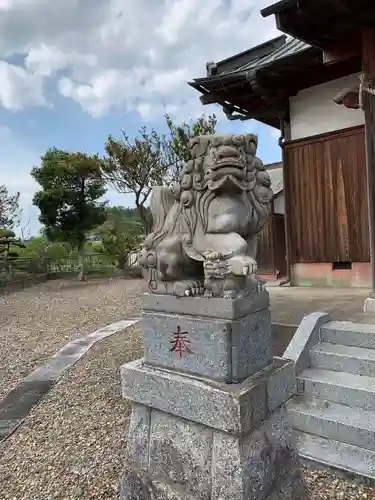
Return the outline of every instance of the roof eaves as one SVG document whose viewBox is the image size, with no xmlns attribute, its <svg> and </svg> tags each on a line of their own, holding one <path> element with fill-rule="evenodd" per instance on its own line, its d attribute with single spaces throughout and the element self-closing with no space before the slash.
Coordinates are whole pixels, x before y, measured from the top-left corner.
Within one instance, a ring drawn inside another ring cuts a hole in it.
<svg viewBox="0 0 375 500">
<path fill-rule="evenodd" d="M 272 15 L 276 14 L 283 10 L 287 8 L 292 7 L 297 5 L 299 0 L 282 0 L 265 8 L 260 11 L 262 17 L 268 17 Z"/>
<path fill-rule="evenodd" d="M 195 83 L 200 85 L 201 84 L 206 84 L 215 83 L 219 82 L 223 84 L 231 82 L 231 83 L 237 80 L 239 81 L 247 79 L 246 78 L 246 72 L 237 71 L 232 73 L 227 74 L 223 74 L 206 77 L 196 78 L 192 81 Z"/>
</svg>

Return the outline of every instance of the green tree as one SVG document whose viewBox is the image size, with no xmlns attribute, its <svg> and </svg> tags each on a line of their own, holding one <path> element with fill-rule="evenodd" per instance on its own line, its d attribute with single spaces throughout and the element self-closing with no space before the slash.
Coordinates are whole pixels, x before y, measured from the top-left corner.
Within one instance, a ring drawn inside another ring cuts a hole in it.
<svg viewBox="0 0 375 500">
<path fill-rule="evenodd" d="M 11 229 L 19 223 L 20 217 L 22 212 L 19 206 L 19 199 L 20 195 L 18 192 L 14 195 L 10 195 L 6 186 L 4 185 L 0 185 L 0 228 L 7 228 Z"/>
<path fill-rule="evenodd" d="M 59 260 L 64 257 L 68 257 L 72 250 L 72 249 L 68 243 L 57 241 L 52 244 L 44 234 L 36 237 L 31 237 L 28 241 L 24 241 L 24 249 L 20 253 L 20 257 L 25 258 L 48 258 L 52 260 Z"/>
<path fill-rule="evenodd" d="M 48 150 L 41 159 L 41 166 L 33 168 L 31 173 L 34 179 L 38 182 L 42 189 L 35 194 L 33 202 L 39 209 L 41 213 L 39 219 L 45 227 L 45 234 L 50 242 L 65 242 L 78 251 L 80 264 L 79 279 L 84 280 L 85 245 L 87 233 L 105 221 L 106 202 L 99 201 L 106 191 L 105 182 L 101 173 L 101 163 L 98 156 L 92 156 L 82 153 L 71 153 L 53 148 Z"/>
<path fill-rule="evenodd" d="M 107 182 L 113 186 L 118 192 L 126 194 L 132 193 L 135 198 L 135 204 L 141 220 L 146 228 L 149 226 L 148 214 L 145 205 L 151 192 L 152 187 L 162 183 L 165 175 L 161 161 L 161 140 L 155 130 L 149 131 L 144 127 L 139 130 L 139 137 L 132 140 L 123 132 L 121 139 L 115 139 L 110 135 L 105 145 L 105 150 L 106 154 L 103 163 L 103 174 Z"/>
<path fill-rule="evenodd" d="M 18 258 L 18 251 L 14 249 L 14 247 L 23 248 L 26 246 L 15 236 L 15 233 L 9 229 L 0 229 L 0 257 L 5 274 L 6 280 L 9 280 L 11 277 L 11 268 L 12 262 Z"/>
<path fill-rule="evenodd" d="M 41 236 L 31 237 L 28 241 L 24 241 L 24 249 L 20 253 L 20 257 L 25 258 L 41 258 L 45 256 L 46 249 L 50 243 L 44 235 L 39 235 Z"/>
<path fill-rule="evenodd" d="M 107 214 L 107 218 L 115 218 L 120 220 L 126 223 L 139 222 L 143 222 L 140 218 L 138 210 L 136 208 L 132 208 L 120 206 L 113 206 L 107 208 L 106 212 Z"/>
<path fill-rule="evenodd" d="M 107 219 L 101 227 L 99 232 L 101 240 L 101 245 L 104 253 L 109 256 L 116 265 L 121 269 L 125 266 L 129 253 L 138 247 L 141 243 L 145 236 L 144 226 L 141 221 L 130 217 L 131 209 L 126 209 L 122 207 L 110 207 L 107 211 Z"/>
<path fill-rule="evenodd" d="M 142 233 L 137 225 L 129 226 L 125 232 L 117 226 L 114 221 L 108 221 L 103 224 L 101 232 L 101 243 L 103 248 L 103 252 L 109 256 L 119 269 L 124 269 L 129 253 L 137 248 L 140 244 L 142 240 Z"/>
<path fill-rule="evenodd" d="M 167 114 L 166 121 L 169 134 L 161 135 L 153 129 L 149 132 L 145 127 L 139 130 L 139 136 L 132 141 L 123 131 L 120 140 L 109 136 L 105 146 L 106 153 L 103 162 L 103 174 L 109 184 L 121 193 L 130 193 L 134 195 L 136 208 L 146 229 L 150 228 L 150 217 L 146 207 L 147 202 L 153 186 L 158 185 L 165 185 L 177 180 L 184 164 L 190 157 L 189 140 L 195 136 L 215 133 L 217 121 L 215 114 L 207 118 L 201 117 L 195 122 L 189 123 L 185 122 L 180 125 L 175 124 Z"/>
<path fill-rule="evenodd" d="M 217 119 L 214 114 L 207 117 L 201 116 L 196 122 L 184 122 L 177 126 L 172 120 L 169 115 L 165 116 L 170 135 L 163 136 L 163 145 L 165 160 L 168 166 L 167 173 L 167 181 L 179 181 L 179 175 L 184 165 L 190 158 L 190 140 L 194 137 L 202 135 L 210 135 L 215 134 L 217 125 Z"/>
</svg>

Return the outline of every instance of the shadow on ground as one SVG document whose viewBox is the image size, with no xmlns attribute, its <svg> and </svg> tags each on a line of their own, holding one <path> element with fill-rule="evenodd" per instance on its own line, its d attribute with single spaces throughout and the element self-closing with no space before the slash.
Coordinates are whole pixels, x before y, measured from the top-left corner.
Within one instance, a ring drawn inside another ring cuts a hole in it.
<svg viewBox="0 0 375 500">
<path fill-rule="evenodd" d="M 285 350 L 292 338 L 297 328 L 296 326 L 290 325 L 283 325 L 272 323 L 272 345 L 271 347 L 273 356 L 282 356 Z"/>
</svg>

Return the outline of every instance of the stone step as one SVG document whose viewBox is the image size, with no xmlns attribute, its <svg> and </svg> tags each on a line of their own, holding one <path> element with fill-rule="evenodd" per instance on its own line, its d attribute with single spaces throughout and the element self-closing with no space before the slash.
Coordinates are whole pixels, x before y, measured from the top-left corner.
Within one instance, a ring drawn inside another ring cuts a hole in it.
<svg viewBox="0 0 375 500">
<path fill-rule="evenodd" d="M 375 349 L 369 349 L 361 347 L 357 347 L 328 343 L 319 343 L 312 348 L 309 353 L 312 366 L 315 368 L 320 368 L 328 370 L 345 372 L 357 375 L 375 376 Z"/>
<path fill-rule="evenodd" d="M 295 431 L 294 433 L 297 443 L 297 448 L 301 458 L 315 461 L 326 466 L 340 469 L 347 472 L 357 474 L 371 479 L 375 479 L 375 452 L 337 441 L 301 432 Z"/>
<path fill-rule="evenodd" d="M 314 398 L 307 398 L 304 396 L 296 396 L 287 404 L 288 420 L 293 429 L 331 439 L 359 447 L 371 450 L 375 452 L 375 412 L 330 402 L 321 401 Z"/>
<path fill-rule="evenodd" d="M 348 373 L 347 373 L 314 368 L 305 370 L 297 377 L 298 385 L 303 387 L 303 391 L 306 395 L 350 406 L 363 408 L 369 410 L 375 410 L 375 378 L 366 376 L 355 375 Z"/>
<path fill-rule="evenodd" d="M 321 335 L 321 341 L 336 344 L 366 348 L 375 349 L 375 325 L 354 323 L 345 321 L 335 321 L 324 324 L 320 329 Z"/>
</svg>

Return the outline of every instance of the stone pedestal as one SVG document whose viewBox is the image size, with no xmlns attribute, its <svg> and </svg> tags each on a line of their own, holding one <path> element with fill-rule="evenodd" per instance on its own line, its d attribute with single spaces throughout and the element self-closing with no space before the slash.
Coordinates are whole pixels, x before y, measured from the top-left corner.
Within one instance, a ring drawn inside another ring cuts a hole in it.
<svg viewBox="0 0 375 500">
<path fill-rule="evenodd" d="M 364 305 L 364 312 L 373 313 L 375 312 L 375 298 L 371 297 L 367 297 L 365 300 Z"/>
<path fill-rule="evenodd" d="M 307 498 L 292 440 L 282 406 L 293 394 L 295 381 L 293 363 L 279 358 L 271 359 L 269 353 L 271 331 L 268 292 L 260 292 L 249 298 L 233 300 L 225 299 L 181 298 L 152 295 L 145 296 L 144 321 L 144 358 L 122 366 L 123 395 L 133 402 L 127 449 L 127 467 L 123 480 L 121 500 L 301 500 Z"/>
</svg>

